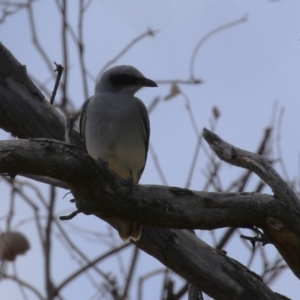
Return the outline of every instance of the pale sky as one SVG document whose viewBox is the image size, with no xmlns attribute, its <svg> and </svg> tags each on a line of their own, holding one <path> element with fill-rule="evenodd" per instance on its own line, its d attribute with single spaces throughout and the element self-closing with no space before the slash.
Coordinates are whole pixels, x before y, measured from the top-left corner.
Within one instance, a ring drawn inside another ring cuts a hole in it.
<svg viewBox="0 0 300 300">
<path fill-rule="evenodd" d="M 279 139 L 286 168 L 291 180 L 299 176 L 299 142 L 300 120 L 299 116 L 300 74 L 300 1 L 235 0 L 177 1 L 172 0 L 158 1 L 92 1 L 85 18 L 84 40 L 87 68 L 95 79 L 101 68 L 133 39 L 150 28 L 159 32 L 153 37 L 148 37 L 142 40 L 123 56 L 116 64 L 132 64 L 146 76 L 156 81 L 171 79 L 190 79 L 190 56 L 199 40 L 212 30 L 247 15 L 247 21 L 217 34 L 208 39 L 198 52 L 194 67 L 195 77 L 202 79 L 204 83 L 200 85 L 179 85 L 181 89 L 189 99 L 199 132 L 204 127 L 210 128 L 211 110 L 216 105 L 221 113 L 215 133 L 235 146 L 254 152 L 262 138 L 264 129 L 270 125 L 275 103 L 277 103 L 277 121 L 280 109 L 285 108 L 280 134 L 276 132 L 275 138 Z M 151 129 L 151 143 L 157 154 L 163 171 L 169 185 L 184 187 L 196 143 L 195 135 L 186 108 L 184 97 L 180 95 L 170 100 L 161 102 L 150 115 Z M 0 27 L 0 40 L 22 64 L 26 65 L 29 74 L 43 82 L 47 82 L 47 87 L 51 90 L 54 83 L 48 69 L 32 44 L 27 13 L 22 11 L 8 18 Z M 38 37 L 51 61 L 62 62 L 60 29 L 61 21 L 54 1 L 36 1 L 34 9 Z M 29 225 L 18 229 L 28 234 L 32 247 L 28 254 L 17 261 L 18 270 L 35 268 L 32 274 L 33 282 L 42 287 L 44 283 L 38 274 L 43 268 L 34 262 L 40 247 Z M 70 38 L 70 54 L 69 71 L 71 75 L 69 95 L 78 110 L 85 99 L 80 81 L 77 51 Z M 286 271 L 271 287 L 275 291 L 293 299 L 299 296 L 299 281 L 290 271 Z M 156 96 L 163 97 L 169 93 L 169 85 L 161 83 L 157 89 L 142 89 L 137 95 L 148 106 Z M 205 182 L 202 172 L 205 168 L 206 156 L 200 153 L 190 189 L 201 190 Z M 153 159 L 150 154 L 140 184 L 162 184 L 154 165 Z M 97 218 L 80 216 L 73 222 L 79 224 L 85 223 L 95 230 L 104 225 Z M 224 187 L 241 171 L 235 167 L 224 167 L 222 182 Z M 238 246 L 241 242 L 237 239 L 227 250 L 229 255 L 243 263 L 243 256 Z M 144 254 L 138 268 L 144 271 L 160 264 Z M 69 2 L 69 15 L 72 22 L 77 22 L 78 1 Z M 10 284 L 2 282 L 0 286 L 0 298 L 3 299 L 15 291 L 9 291 Z M 69 202 L 62 199 L 57 208 L 57 212 L 65 211 L 70 212 L 74 209 Z M 74 292 L 79 297 L 83 287 L 65 291 L 66 299 L 71 299 Z M 156 299 L 161 291 L 143 298 L 147 300 Z M 89 95 L 93 94 L 94 83 L 89 80 Z M 274 246 L 267 245 L 270 255 L 275 255 Z M 56 263 L 63 264 L 66 256 L 61 256 Z M 62 272 L 56 267 L 55 274 L 59 278 Z M 90 256 L 97 255 L 96 248 L 89 252 Z M 1 192 L 8 193 L 0 181 Z M 279 155 L 277 147 L 273 154 L 275 159 Z M 0 132 L 2 139 L 7 138 L 7 133 Z M 278 163 L 277 169 L 281 175 L 283 170 Z M 203 239 L 210 243 L 208 236 L 204 234 Z M 136 299 L 136 294 L 132 294 L 130 299 Z M 249 192 L 255 187 L 249 186 Z M 49 188 L 44 188 L 46 195 Z M 259 268 L 252 270 L 259 273 Z"/>
</svg>

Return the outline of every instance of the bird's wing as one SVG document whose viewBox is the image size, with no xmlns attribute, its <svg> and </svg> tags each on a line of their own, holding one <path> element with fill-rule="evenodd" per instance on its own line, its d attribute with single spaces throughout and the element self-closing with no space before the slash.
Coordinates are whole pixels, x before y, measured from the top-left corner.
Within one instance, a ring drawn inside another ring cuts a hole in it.
<svg viewBox="0 0 300 300">
<path fill-rule="evenodd" d="M 144 139 L 145 145 L 145 160 L 143 168 L 141 169 L 139 173 L 139 178 L 142 174 L 146 163 L 148 150 L 149 146 L 150 130 L 150 124 L 147 109 L 144 104 L 138 97 L 136 102 L 139 110 L 145 135 Z"/>
<path fill-rule="evenodd" d="M 80 116 L 80 122 L 79 126 L 80 132 L 81 137 L 84 139 L 85 135 L 86 116 L 86 110 L 88 105 L 91 98 L 88 99 L 83 103 Z"/>
</svg>

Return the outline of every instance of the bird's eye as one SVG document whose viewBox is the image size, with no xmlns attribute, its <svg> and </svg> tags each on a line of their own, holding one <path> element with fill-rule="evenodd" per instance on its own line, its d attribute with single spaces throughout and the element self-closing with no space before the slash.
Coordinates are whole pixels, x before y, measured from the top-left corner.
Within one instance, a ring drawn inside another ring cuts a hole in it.
<svg viewBox="0 0 300 300">
<path fill-rule="evenodd" d="M 117 75 L 112 75 L 110 78 L 110 82 L 112 86 L 119 87 L 131 85 L 137 84 L 137 83 L 139 79 L 135 76 L 127 74 L 115 74 Z"/>
</svg>

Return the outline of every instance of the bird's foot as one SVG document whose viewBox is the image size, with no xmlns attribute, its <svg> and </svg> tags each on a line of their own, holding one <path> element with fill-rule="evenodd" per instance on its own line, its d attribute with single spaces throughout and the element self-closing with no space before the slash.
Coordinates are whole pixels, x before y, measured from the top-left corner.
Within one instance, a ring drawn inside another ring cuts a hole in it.
<svg viewBox="0 0 300 300">
<path fill-rule="evenodd" d="M 98 163 L 99 161 L 103 167 L 107 169 L 109 166 L 108 162 L 99 157 L 98 159 Z"/>
<path fill-rule="evenodd" d="M 127 190 L 126 193 L 125 197 L 126 197 L 132 194 L 133 193 L 134 185 L 133 179 L 132 177 L 128 177 L 124 182 L 123 184 Z"/>
</svg>

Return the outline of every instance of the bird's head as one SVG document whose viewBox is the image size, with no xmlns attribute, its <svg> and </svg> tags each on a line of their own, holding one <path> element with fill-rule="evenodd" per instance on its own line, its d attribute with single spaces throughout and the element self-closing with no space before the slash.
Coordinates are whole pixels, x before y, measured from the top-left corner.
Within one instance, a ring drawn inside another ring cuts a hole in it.
<svg viewBox="0 0 300 300">
<path fill-rule="evenodd" d="M 157 84 L 153 81 L 147 78 L 139 71 L 135 68 L 131 66 L 127 65 L 120 65 L 109 69 L 103 73 L 96 85 L 95 90 L 97 92 L 117 92 L 129 94 L 134 95 L 140 88 L 145 87 L 157 87 Z"/>
</svg>

